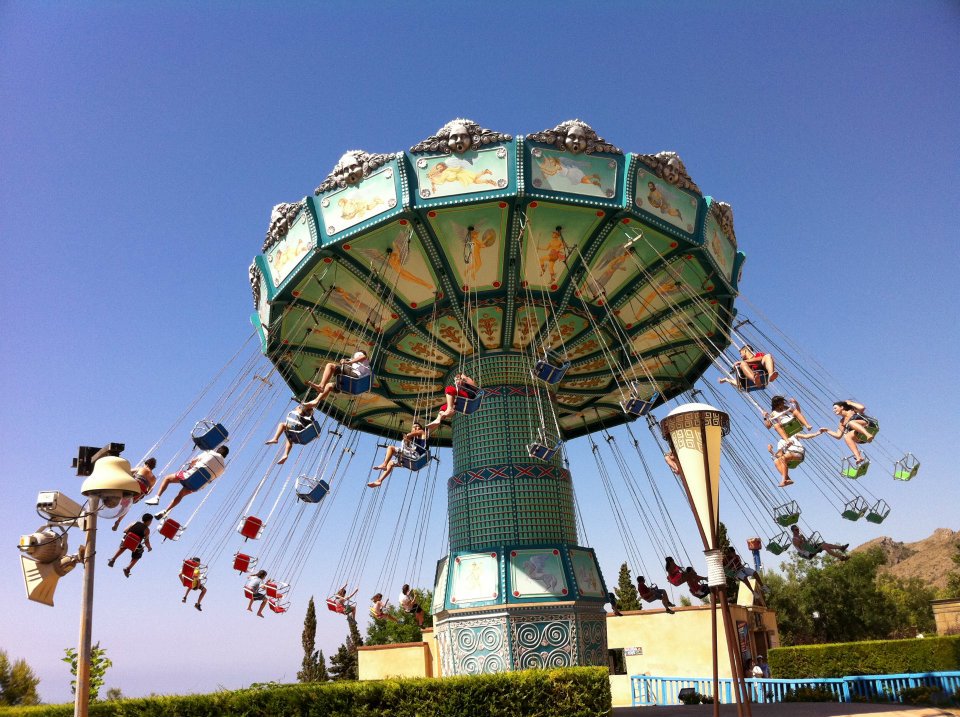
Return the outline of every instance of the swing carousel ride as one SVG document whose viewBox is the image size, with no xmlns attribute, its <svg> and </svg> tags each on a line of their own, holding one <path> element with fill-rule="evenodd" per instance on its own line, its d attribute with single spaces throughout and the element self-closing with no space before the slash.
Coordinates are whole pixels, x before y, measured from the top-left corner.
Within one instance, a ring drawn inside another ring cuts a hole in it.
<svg viewBox="0 0 960 717">
<path fill-rule="evenodd" d="M 825 542 L 802 517 L 790 470 L 802 491 L 819 493 L 845 520 L 881 523 L 891 508 L 864 480 L 871 463 L 893 465 L 893 478 L 906 482 L 916 476 L 920 462 L 892 446 L 860 402 L 832 402 L 847 393 L 737 291 L 745 256 L 737 251 L 731 206 L 703 194 L 676 153 L 626 154 L 578 119 L 518 138 L 458 118 L 406 151 L 387 155 L 349 150 L 310 197 L 275 206 L 263 248 L 250 267 L 255 333 L 141 460 L 158 452 L 169 457 L 155 474 L 182 491 L 159 514 L 158 534 L 166 542 L 187 538 L 179 581 L 200 611 L 208 570 L 242 540 L 231 561 L 238 573 L 251 575 L 244 596 L 283 614 L 317 544 L 331 542 L 326 518 L 335 513 L 351 523 L 338 531 L 344 547 L 327 552 L 333 564 L 327 608 L 339 614 L 356 614 L 349 586 L 372 581 L 384 595 L 398 582 L 414 583 L 428 557 L 427 537 L 443 447 L 452 447 L 453 471 L 445 471 L 448 521 L 435 574 L 432 609 L 443 674 L 466 674 L 538 667 L 607 664 L 605 613 L 608 591 L 583 523 L 568 460 L 570 441 L 584 436 L 630 565 L 653 577 L 641 548 L 693 565 L 665 492 L 681 489 L 652 412 L 677 398 L 709 401 L 731 416 L 723 488 L 755 537 L 748 542 L 758 566 L 761 545 L 777 556 L 792 546 L 813 556 Z M 355 462 L 364 433 L 398 445 L 380 443 L 407 478 L 360 482 Z M 180 449 L 161 448 L 198 409 L 206 414 Z M 648 427 L 656 459 L 640 448 L 636 425 Z M 277 426 L 292 390 L 297 407 Z M 135 555 L 139 537 L 128 532 L 123 545 Z M 187 531 L 216 490 L 200 527 Z M 219 384 L 223 393 L 209 406 L 203 400 Z M 750 319 L 737 315 L 734 300 L 750 308 Z M 385 509 L 390 490 L 402 491 L 402 498 Z M 154 487 L 139 467 L 145 497 Z M 789 532 L 803 523 L 802 546 Z"/>
<path fill-rule="evenodd" d="M 467 374 L 476 386 L 458 386 L 455 418 L 429 435 L 428 446 L 452 445 L 454 466 L 448 481 L 449 555 L 438 564 L 434 601 L 435 624 L 445 675 L 574 664 L 606 665 L 604 610 L 607 593 L 593 550 L 578 545 L 572 482 L 562 448 L 563 442 L 635 419 L 689 389 L 729 344 L 734 297 L 744 256 L 737 252 L 730 206 L 703 195 L 676 154 L 628 155 L 576 119 L 521 138 L 486 129 L 468 120 L 454 120 L 404 154 L 346 153 L 312 197 L 275 207 L 263 251 L 250 269 L 261 346 L 287 384 L 304 399 L 331 358 L 361 350 L 371 359 L 372 377 L 346 380 L 321 410 L 359 430 L 399 438 L 416 422 L 426 425 L 457 374 Z"/>
</svg>

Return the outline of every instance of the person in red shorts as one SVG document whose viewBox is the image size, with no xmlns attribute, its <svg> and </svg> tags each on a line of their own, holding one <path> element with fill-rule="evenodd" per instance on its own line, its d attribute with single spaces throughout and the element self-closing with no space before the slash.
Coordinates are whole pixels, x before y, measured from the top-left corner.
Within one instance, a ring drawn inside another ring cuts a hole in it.
<svg viewBox="0 0 960 717">
<path fill-rule="evenodd" d="M 459 373 L 454 378 L 454 384 L 445 388 L 444 392 L 446 396 L 445 404 L 441 408 L 436 418 L 425 427 L 428 434 L 431 430 L 440 426 L 442 421 L 451 416 L 454 412 L 454 404 L 457 396 L 466 397 L 473 395 L 465 389 L 466 386 L 476 390 L 477 386 L 475 381 L 463 373 Z"/>
<path fill-rule="evenodd" d="M 776 381 L 777 375 L 773 355 L 760 352 L 756 352 L 752 346 L 745 344 L 740 350 L 741 360 L 734 363 L 733 367 L 736 377 L 723 377 L 719 379 L 719 383 L 728 383 L 734 386 L 740 386 L 739 377 L 759 387 L 763 387 L 763 377 L 759 372 L 762 368 L 766 373 L 768 382 Z"/>
</svg>

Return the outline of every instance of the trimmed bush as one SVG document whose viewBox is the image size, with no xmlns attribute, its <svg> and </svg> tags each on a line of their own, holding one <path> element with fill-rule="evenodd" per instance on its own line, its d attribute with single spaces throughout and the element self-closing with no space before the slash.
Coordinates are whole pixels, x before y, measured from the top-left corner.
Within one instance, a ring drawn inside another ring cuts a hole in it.
<svg viewBox="0 0 960 717">
<path fill-rule="evenodd" d="M 821 687 L 799 687 L 795 689 L 789 689 L 784 693 L 782 702 L 838 702 L 839 698 L 831 690 Z"/>
<path fill-rule="evenodd" d="M 883 674 L 894 674 L 958 670 L 960 666 L 960 635 L 917 639 L 889 640 L 802 646 L 772 649 L 767 654 L 773 678 L 794 679 Z"/>
<path fill-rule="evenodd" d="M 133 699 L 91 703 L 90 717 L 279 717 L 420 717 L 459 717 L 477 713 L 478 708 L 491 717 L 547 717 L 561 714 L 567 717 L 597 717 L 611 713 L 611 699 L 607 668 L 567 668 L 460 677 L 304 684 L 220 692 L 211 694 Z M 69 717 L 73 712 L 72 704 L 21 708 L 0 708 L 0 717 Z"/>
</svg>

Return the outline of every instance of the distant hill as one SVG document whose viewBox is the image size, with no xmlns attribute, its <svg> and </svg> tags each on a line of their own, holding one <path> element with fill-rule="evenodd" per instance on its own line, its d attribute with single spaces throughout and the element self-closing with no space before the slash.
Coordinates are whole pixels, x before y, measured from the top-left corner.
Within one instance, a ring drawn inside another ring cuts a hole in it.
<svg viewBox="0 0 960 717">
<path fill-rule="evenodd" d="M 960 531 L 954 531 L 947 528 L 938 528 L 926 539 L 911 543 L 899 542 L 883 535 L 852 549 L 856 551 L 864 551 L 878 546 L 887 557 L 887 565 L 880 571 L 890 573 L 897 577 L 904 578 L 917 577 L 927 585 L 939 590 L 946 587 L 947 574 L 955 568 L 951 558 L 960 542 Z"/>
</svg>

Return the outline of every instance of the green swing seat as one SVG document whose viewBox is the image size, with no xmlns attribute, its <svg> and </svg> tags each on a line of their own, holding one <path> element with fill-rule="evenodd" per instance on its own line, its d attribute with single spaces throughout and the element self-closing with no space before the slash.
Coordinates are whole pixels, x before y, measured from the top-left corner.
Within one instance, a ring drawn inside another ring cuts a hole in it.
<svg viewBox="0 0 960 717">
<path fill-rule="evenodd" d="M 870 458 L 863 454 L 864 459 L 862 463 L 857 464 L 855 457 L 849 456 L 844 458 L 841 465 L 840 476 L 851 479 L 858 479 L 866 475 L 870 464 Z"/>
<path fill-rule="evenodd" d="M 904 457 L 895 463 L 893 476 L 896 480 L 909 481 L 917 475 L 920 466 L 920 462 L 912 453 L 907 453 Z"/>
<path fill-rule="evenodd" d="M 872 506 L 870 508 L 866 515 L 866 520 L 872 523 L 878 524 L 883 522 L 889 514 L 891 509 L 889 505 L 884 500 L 880 499 Z"/>
<path fill-rule="evenodd" d="M 865 515 L 869 509 L 867 502 L 863 497 L 856 497 L 845 504 L 844 508 L 841 512 L 842 518 L 852 521 L 857 521 Z"/>
<path fill-rule="evenodd" d="M 791 501 L 774 508 L 774 519 L 777 524 L 785 528 L 797 523 L 801 514 L 800 507 L 796 501 Z"/>
<path fill-rule="evenodd" d="M 854 442 L 860 444 L 873 442 L 872 441 L 879 431 L 880 427 L 876 419 L 868 419 L 871 421 L 866 425 L 866 430 L 870 437 L 865 439 L 859 432 L 855 432 L 853 438 Z"/>
<path fill-rule="evenodd" d="M 803 426 L 799 419 L 794 416 L 788 421 L 780 424 L 780 426 L 788 436 L 791 437 L 802 431 Z"/>
<path fill-rule="evenodd" d="M 766 548 L 767 551 L 775 555 L 780 555 L 789 549 L 792 544 L 792 537 L 786 532 L 782 532 L 773 538 L 767 543 Z"/>
</svg>

